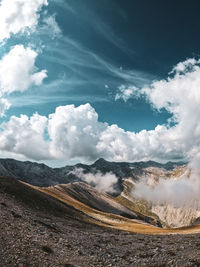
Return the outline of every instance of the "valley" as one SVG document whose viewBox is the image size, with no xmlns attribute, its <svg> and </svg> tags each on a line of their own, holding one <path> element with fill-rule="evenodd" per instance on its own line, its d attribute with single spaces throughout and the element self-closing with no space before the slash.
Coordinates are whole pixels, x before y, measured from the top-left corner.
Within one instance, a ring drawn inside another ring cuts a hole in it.
<svg viewBox="0 0 200 267">
<path fill-rule="evenodd" d="M 156 183 L 163 177 L 167 179 L 176 179 L 184 173 L 185 164 L 178 164 L 165 166 L 154 163 L 122 163 L 113 163 L 104 161 L 101 166 L 98 161 L 92 166 L 83 165 L 88 172 L 102 172 L 100 173 L 114 172 L 118 180 L 114 186 L 115 192 L 111 194 L 97 190 L 94 183 L 88 184 L 79 177 L 74 177 L 73 181 L 43 186 L 28 183 L 29 174 L 33 177 L 33 167 L 22 174 L 24 182 L 19 179 L 20 172 L 17 168 L 18 161 L 14 166 L 7 164 L 6 174 L 0 176 L 0 223 L 1 227 L 0 258 L 2 266 L 129 266 L 200 266 L 199 252 L 200 225 L 198 223 L 198 211 L 192 213 L 191 209 L 182 209 L 179 215 L 177 207 L 172 209 L 162 206 L 156 206 L 143 199 L 135 198 L 133 189 L 143 175 Z M 185 217 L 185 225 L 171 227 L 170 223 L 177 221 L 182 223 Z M 9 176 L 11 169 L 14 177 Z M 43 170 L 47 168 L 38 164 Z M 188 224 L 189 218 L 194 220 Z M 38 173 L 43 172 L 38 167 Z M 129 177 L 125 178 L 128 171 Z M 34 178 L 30 178 L 29 183 Z M 95 164 L 99 167 L 94 168 Z"/>
</svg>

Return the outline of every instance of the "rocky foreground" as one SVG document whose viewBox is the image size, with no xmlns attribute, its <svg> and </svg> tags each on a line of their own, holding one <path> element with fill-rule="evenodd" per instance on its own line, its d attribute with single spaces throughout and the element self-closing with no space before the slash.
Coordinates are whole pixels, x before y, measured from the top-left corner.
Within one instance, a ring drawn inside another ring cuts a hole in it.
<svg viewBox="0 0 200 267">
<path fill-rule="evenodd" d="M 0 184 L 0 224 L 1 228 L 0 235 L 0 266 L 17 266 L 21 267 L 30 266 L 44 267 L 45 266 L 91 266 L 200 266 L 200 234 L 192 235 L 144 235 L 115 230 L 102 227 L 86 222 L 85 215 L 73 208 L 63 204 L 49 196 L 45 196 L 25 186 L 21 186 L 12 179 L 7 181 L 4 177 L 4 182 Z"/>
</svg>

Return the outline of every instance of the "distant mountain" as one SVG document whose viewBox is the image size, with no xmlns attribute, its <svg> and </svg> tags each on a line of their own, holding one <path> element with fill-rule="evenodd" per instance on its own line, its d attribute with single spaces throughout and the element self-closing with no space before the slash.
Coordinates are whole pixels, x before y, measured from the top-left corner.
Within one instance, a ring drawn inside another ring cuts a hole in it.
<svg viewBox="0 0 200 267">
<path fill-rule="evenodd" d="M 53 168 L 49 167 L 44 164 L 41 164 L 33 162 L 26 161 L 26 162 L 19 161 L 12 159 L 0 159 L 0 175 L 7 176 L 8 176 L 19 179 L 30 184 L 43 187 L 63 183 L 68 183 L 76 181 L 77 181 L 81 180 L 80 179 L 69 173 L 75 168 L 72 166 L 67 166 L 63 168 Z"/>
<path fill-rule="evenodd" d="M 135 180 L 144 173 L 146 168 L 153 167 L 168 170 L 172 170 L 178 165 L 182 165 L 185 163 L 177 163 L 169 162 L 165 164 L 161 164 L 153 161 L 128 163 L 126 162 L 110 162 L 105 160 L 101 158 L 94 163 L 90 165 L 82 164 L 77 164 L 73 166 L 67 166 L 59 168 L 53 168 L 46 166 L 47 165 L 28 161 L 24 162 L 11 159 L 0 159 L 0 175 L 5 176 L 10 176 L 21 180 L 30 184 L 42 187 L 50 186 L 58 184 L 65 184 L 74 182 L 81 181 L 81 178 L 76 176 L 73 172 L 78 169 L 82 169 L 84 174 L 90 173 L 94 174 L 98 172 L 105 174 L 111 172 L 117 176 L 118 181 L 115 186 L 116 192 L 121 192 L 123 189 L 122 179 L 130 177 Z"/>
</svg>

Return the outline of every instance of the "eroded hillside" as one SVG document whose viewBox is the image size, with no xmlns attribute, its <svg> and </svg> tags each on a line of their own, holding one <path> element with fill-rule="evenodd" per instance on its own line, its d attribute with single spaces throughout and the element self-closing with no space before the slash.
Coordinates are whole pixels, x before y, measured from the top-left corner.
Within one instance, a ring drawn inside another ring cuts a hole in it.
<svg viewBox="0 0 200 267">
<path fill-rule="evenodd" d="M 196 199 L 185 199 L 185 202 L 174 203 L 165 201 L 155 201 L 153 202 L 148 195 L 138 198 L 136 193 L 134 189 L 137 184 L 142 180 L 144 185 L 147 184 L 154 189 L 158 185 L 161 180 L 168 181 L 177 181 L 182 179 L 183 175 L 190 179 L 191 171 L 192 170 L 188 170 L 186 165 L 181 166 L 177 166 L 171 170 L 167 170 L 162 168 L 150 167 L 143 169 L 143 174 L 136 180 L 129 178 L 123 180 L 124 189 L 122 193 L 117 198 L 118 202 L 122 203 L 126 206 L 144 214 L 152 217 L 160 221 L 164 227 L 170 228 L 181 227 L 185 226 L 192 225 L 194 221 L 200 217 L 200 200 Z M 168 193 L 163 191 L 163 195 Z"/>
<path fill-rule="evenodd" d="M 41 187 L 55 186 L 54 191 L 58 192 L 58 184 L 69 184 L 65 188 L 76 200 L 82 197 L 80 202 L 86 204 L 92 208 L 99 210 L 112 213 L 115 207 L 110 208 L 108 204 L 98 203 L 98 201 L 92 202 L 86 193 L 87 189 L 86 184 L 89 184 L 102 193 L 108 191 L 110 204 L 113 196 L 116 200 L 114 205 L 122 205 L 126 215 L 131 217 L 130 213 L 136 213 L 143 217 L 146 222 L 162 227 L 178 227 L 187 226 L 197 221 L 200 216 L 200 205 L 188 205 L 177 206 L 172 203 L 162 202 L 163 203 L 152 202 L 148 195 L 150 191 L 144 197 L 138 197 L 134 191 L 134 187 L 143 180 L 154 187 L 162 180 L 176 180 L 180 178 L 187 168 L 185 164 L 181 163 L 174 163 L 170 162 L 166 164 L 162 164 L 151 161 L 130 163 L 124 162 L 109 162 L 101 158 L 91 165 L 77 164 L 73 166 L 66 166 L 62 168 L 51 168 L 43 164 L 28 162 L 24 162 L 8 159 L 0 159 L 0 174 L 14 177 L 30 184 Z M 74 182 L 85 182 L 85 190 L 83 186 L 75 190 L 75 186 Z M 116 216 L 124 213 L 117 211 Z M 104 210 L 100 209 L 102 204 L 104 204 Z M 108 194 L 106 200 L 108 203 Z"/>
<path fill-rule="evenodd" d="M 18 266 L 52 267 L 61 266 L 75 267 L 88 266 L 182 266 L 197 266 L 200 264 L 199 251 L 199 226 L 170 231 L 159 228 L 143 221 L 138 212 L 130 212 L 130 210 L 119 204 L 112 198 L 105 194 L 98 193 L 92 188 L 87 185 L 83 184 L 62 185 L 48 188 L 37 188 L 20 182 L 15 179 L 8 177 L 0 177 L 0 223 L 1 227 L 0 238 L 0 265 L 9 267 Z M 134 219 L 126 218 L 125 215 L 133 216 Z M 178 233 L 182 235 L 167 235 L 170 233 Z M 194 232 L 196 235 L 189 235 Z M 80 195 L 77 193 L 81 191 Z"/>
</svg>

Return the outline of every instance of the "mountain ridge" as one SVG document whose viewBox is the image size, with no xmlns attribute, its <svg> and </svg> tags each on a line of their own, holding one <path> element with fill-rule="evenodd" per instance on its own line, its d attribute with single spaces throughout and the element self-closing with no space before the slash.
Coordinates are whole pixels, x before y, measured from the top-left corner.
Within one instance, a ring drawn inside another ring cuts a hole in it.
<svg viewBox="0 0 200 267">
<path fill-rule="evenodd" d="M 164 164 L 153 161 L 139 162 L 109 162 L 102 158 L 100 158 L 90 165 L 80 163 L 73 165 L 67 165 L 63 167 L 57 168 L 52 168 L 42 163 L 33 162 L 29 161 L 21 161 L 13 159 L 0 159 L 0 175 L 9 176 L 16 178 L 36 186 L 40 186 L 44 187 L 59 184 L 64 184 L 73 182 L 82 181 L 82 179 L 73 173 L 77 169 L 82 169 L 84 174 L 90 173 L 95 174 L 98 172 L 102 173 L 103 175 L 110 172 L 117 176 L 118 181 L 115 187 L 116 192 L 121 192 L 123 189 L 122 180 L 123 178 L 132 177 L 133 179 L 137 179 L 137 175 L 141 175 L 143 169 L 150 167 L 154 167 L 163 168 L 167 170 L 173 169 L 175 166 L 184 165 L 184 162 L 169 162 Z"/>
</svg>

